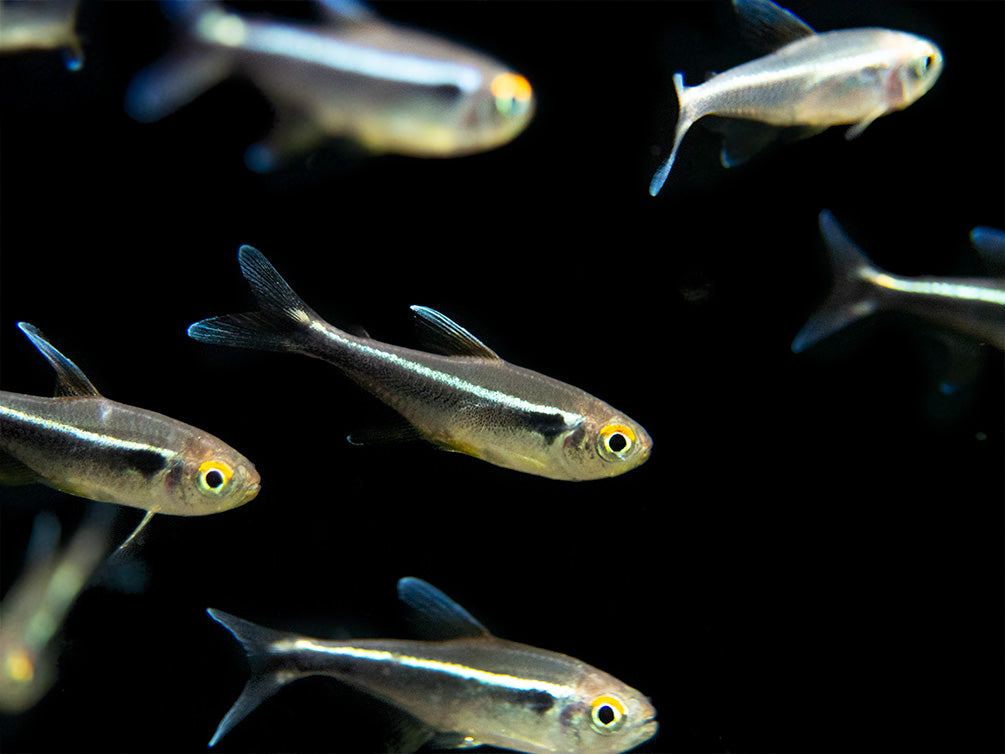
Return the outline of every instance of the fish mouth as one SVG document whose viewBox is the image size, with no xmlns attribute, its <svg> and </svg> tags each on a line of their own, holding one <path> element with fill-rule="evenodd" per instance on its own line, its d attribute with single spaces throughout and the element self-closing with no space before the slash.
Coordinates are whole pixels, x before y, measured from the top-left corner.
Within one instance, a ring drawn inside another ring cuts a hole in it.
<svg viewBox="0 0 1005 754">
<path fill-rule="evenodd" d="M 257 496 L 260 490 L 261 486 L 259 482 L 252 482 L 246 490 L 241 500 L 242 505 L 249 502 Z"/>
</svg>

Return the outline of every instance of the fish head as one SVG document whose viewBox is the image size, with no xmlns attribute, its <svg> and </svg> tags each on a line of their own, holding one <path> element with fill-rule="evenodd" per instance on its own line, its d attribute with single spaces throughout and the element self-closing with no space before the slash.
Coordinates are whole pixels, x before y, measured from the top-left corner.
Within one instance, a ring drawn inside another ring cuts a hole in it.
<svg viewBox="0 0 1005 754">
<path fill-rule="evenodd" d="M 618 475 L 634 469 L 648 459 L 652 446 L 652 440 L 646 431 L 636 422 L 604 405 L 607 410 L 585 418 L 565 434 L 562 445 L 563 460 L 568 479 L 579 480 L 599 479 Z"/>
<path fill-rule="evenodd" d="M 258 494 L 260 487 L 260 475 L 250 461 L 231 447 L 208 435 L 203 435 L 187 443 L 181 464 L 166 475 L 165 482 L 169 493 L 181 503 L 181 509 L 161 511 L 186 515 L 206 515 L 236 508 L 250 501 Z"/>
<path fill-rule="evenodd" d="M 559 714 L 563 738 L 562 750 L 595 754 L 612 754 L 633 749 L 654 736 L 658 729 L 655 709 L 647 696 L 606 673 L 594 669 L 585 675 L 567 705 Z"/>
<path fill-rule="evenodd" d="M 932 87 L 941 74 L 944 63 L 941 51 L 933 42 L 915 35 L 904 33 L 898 33 L 897 46 L 898 50 L 896 64 L 891 70 L 891 76 L 888 80 L 888 91 L 889 103 L 892 109 L 901 109 L 916 101 Z"/>
<path fill-rule="evenodd" d="M 459 119 L 462 126 L 463 140 L 462 151 L 479 151 L 500 146 L 510 141 L 526 128 L 532 118 L 535 107 L 534 93 L 530 84 L 524 76 L 508 70 L 488 71 L 480 87 L 466 95 L 460 106 Z"/>
</svg>

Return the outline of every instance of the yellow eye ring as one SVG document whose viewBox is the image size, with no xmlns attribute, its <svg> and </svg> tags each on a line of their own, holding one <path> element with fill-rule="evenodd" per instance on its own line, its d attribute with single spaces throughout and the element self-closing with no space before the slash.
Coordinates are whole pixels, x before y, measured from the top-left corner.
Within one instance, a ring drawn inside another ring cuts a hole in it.
<svg viewBox="0 0 1005 754">
<path fill-rule="evenodd" d="M 591 725 L 597 732 L 605 735 L 615 732 L 621 725 L 626 713 L 623 703 L 618 699 L 610 695 L 601 695 L 594 699 L 591 705 Z"/>
<path fill-rule="evenodd" d="M 198 473 L 198 482 L 201 489 L 205 492 L 213 494 L 219 494 L 224 490 L 233 476 L 234 470 L 228 465 L 219 461 L 205 461 L 200 465 Z"/>
<path fill-rule="evenodd" d="M 600 455 L 608 460 L 622 460 L 630 453 L 636 442 L 636 434 L 631 428 L 623 424 L 611 423 L 602 428 L 599 434 L 598 443 Z"/>
</svg>

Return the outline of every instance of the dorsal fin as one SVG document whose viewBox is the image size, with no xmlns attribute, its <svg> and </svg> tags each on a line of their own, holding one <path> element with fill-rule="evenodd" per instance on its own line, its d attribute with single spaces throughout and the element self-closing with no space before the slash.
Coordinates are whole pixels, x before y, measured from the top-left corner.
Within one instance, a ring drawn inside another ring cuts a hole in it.
<svg viewBox="0 0 1005 754">
<path fill-rule="evenodd" d="M 99 396 L 100 394 L 77 366 L 54 347 L 37 328 L 29 323 L 21 321 L 16 324 L 35 346 L 52 365 L 57 374 L 57 384 L 55 394 L 59 396 Z"/>
<path fill-rule="evenodd" d="M 453 356 L 469 356 L 492 359 L 500 359 L 498 355 L 467 330 L 444 315 L 428 307 L 413 305 L 411 309 L 425 329 L 424 336 L 429 342 L 429 347 L 444 355 Z"/>
<path fill-rule="evenodd" d="M 424 635 L 432 639 L 443 640 L 461 638 L 473 638 L 490 636 L 490 632 L 476 619 L 444 593 L 427 582 L 415 577 L 406 577 L 399 580 L 397 588 L 399 598 L 415 613 L 417 626 Z"/>
<path fill-rule="evenodd" d="M 772 52 L 793 42 L 816 33 L 814 29 L 789 11 L 768 0 L 733 0 L 734 9 L 740 21 L 742 34 L 748 43 L 755 49 L 764 53 Z"/>
<path fill-rule="evenodd" d="M 364 23 L 376 19 L 376 14 L 363 0 L 316 0 L 326 20 L 332 23 Z"/>
</svg>

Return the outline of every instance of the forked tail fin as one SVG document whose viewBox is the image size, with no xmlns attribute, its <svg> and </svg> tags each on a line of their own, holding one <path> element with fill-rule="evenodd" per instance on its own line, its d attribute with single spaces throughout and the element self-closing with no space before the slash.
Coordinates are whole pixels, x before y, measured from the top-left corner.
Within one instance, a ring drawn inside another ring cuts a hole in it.
<svg viewBox="0 0 1005 754">
<path fill-rule="evenodd" d="M 879 308 L 880 302 L 873 280 L 879 271 L 845 233 L 831 213 L 825 209 L 819 216 L 821 233 L 830 253 L 834 278 L 831 291 L 821 307 L 811 316 L 791 344 L 792 351 L 798 353 L 856 320 L 872 314 Z"/>
<path fill-rule="evenodd" d="M 655 197 L 659 192 L 667 179 L 672 168 L 679 148 L 684 135 L 697 118 L 689 112 L 687 105 L 686 90 L 683 80 L 683 74 L 678 72 L 672 77 L 679 105 L 679 112 L 675 132 L 674 143 L 670 155 L 654 175 L 651 181 L 649 189 L 650 195 Z"/>
<path fill-rule="evenodd" d="M 239 251 L 239 262 L 244 276 L 250 284 L 254 296 L 259 307 L 259 311 L 218 316 L 193 323 L 187 330 L 188 335 L 198 341 L 229 346 L 265 350 L 298 350 L 298 337 L 313 321 L 321 319 L 292 289 L 262 254 L 255 248 L 244 244 Z"/>
<path fill-rule="evenodd" d="M 251 674 L 239 697 L 220 722 L 208 745 L 212 747 L 228 732 L 266 699 L 273 694 L 287 682 L 296 678 L 295 674 L 283 673 L 270 662 L 269 647 L 278 640 L 288 637 L 286 633 L 265 628 L 222 611 L 208 608 L 208 614 L 227 629 L 243 645 L 248 657 Z"/>
</svg>

